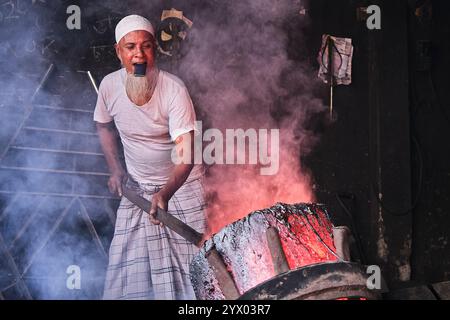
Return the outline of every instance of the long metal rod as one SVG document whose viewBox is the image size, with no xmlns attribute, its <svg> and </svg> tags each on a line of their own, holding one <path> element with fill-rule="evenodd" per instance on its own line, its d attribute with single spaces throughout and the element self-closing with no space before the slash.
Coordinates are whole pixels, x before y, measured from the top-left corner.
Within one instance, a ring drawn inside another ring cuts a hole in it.
<svg viewBox="0 0 450 320">
<path fill-rule="evenodd" d="M 207 260 L 213 272 L 226 299 L 237 299 L 240 295 L 232 276 L 228 271 L 226 265 L 221 256 L 214 246 L 206 253 Z M 199 233 L 185 223 L 175 217 L 162 209 L 158 208 L 156 219 L 185 239 L 198 247 L 203 246 L 203 234 Z M 144 211 L 149 213 L 151 206 L 151 202 L 142 197 L 135 191 L 127 188 L 125 184 L 122 187 L 122 191 L 124 196 Z"/>
<path fill-rule="evenodd" d="M 90 218 L 86 208 L 82 202 L 78 199 L 77 199 L 81 209 L 80 214 L 86 225 L 98 248 L 100 253 L 103 257 L 104 259 L 108 259 L 108 255 L 103 245 L 97 232 L 96 231 L 95 227 L 92 222 Z"/>
<path fill-rule="evenodd" d="M 106 199 L 104 199 L 103 204 L 103 206 L 113 226 L 115 225 L 116 218 L 116 214 L 113 211 L 108 205 Z"/>
<path fill-rule="evenodd" d="M 76 198 L 73 198 L 64 210 L 57 219 L 54 224 L 52 228 L 50 229 L 45 238 L 39 246 L 38 248 L 32 255 L 23 271 L 22 276 L 25 275 L 33 263 L 35 259 L 44 248 L 47 244 L 62 222 L 72 207 L 73 203 L 75 202 Z"/>
<path fill-rule="evenodd" d="M 58 133 L 77 134 L 84 135 L 97 136 L 97 133 L 93 132 L 88 132 L 69 130 L 55 129 L 39 127 L 27 126 L 28 127 L 24 127 L 24 129 L 29 130 L 41 131 Z"/>
<path fill-rule="evenodd" d="M 39 104 L 35 104 L 35 108 L 38 109 L 48 109 L 62 111 L 71 111 L 85 113 L 93 114 L 94 113 L 92 110 L 88 110 L 73 108 L 68 108 L 52 106 Z"/>
<path fill-rule="evenodd" d="M 329 75 L 330 93 L 330 119 L 334 118 L 333 117 L 333 90 L 334 82 L 333 84 L 334 78 L 333 80 L 334 74 L 333 53 L 333 40 L 330 35 L 329 37 L 328 35 L 328 71 Z"/>
<path fill-rule="evenodd" d="M 9 250 L 11 250 L 14 246 L 16 242 L 20 239 L 25 232 L 25 231 L 29 226 L 37 215 L 42 205 L 47 199 L 49 197 L 43 197 L 45 198 L 41 199 L 37 206 L 33 207 L 33 212 L 29 215 L 27 216 L 28 218 L 24 224 L 23 224 L 13 240 L 10 244 L 9 246 Z"/>
<path fill-rule="evenodd" d="M 6 169 L 24 171 L 44 172 L 51 173 L 73 174 L 91 175 L 102 176 L 110 176 L 110 173 L 92 172 L 87 171 L 63 170 L 50 169 L 38 168 L 23 167 L 5 166 L 0 166 L 1 169 Z"/>
<path fill-rule="evenodd" d="M 202 245 L 203 234 L 199 233 L 188 225 L 159 207 L 156 214 L 156 219 L 191 243 L 199 247 Z M 129 200 L 135 204 L 145 212 L 149 213 L 152 205 L 150 201 L 146 199 L 141 196 L 135 191 L 129 188 L 124 184 L 122 188 L 123 195 Z"/>
<path fill-rule="evenodd" d="M 42 152 L 57 153 L 68 154 L 85 155 L 100 156 L 104 156 L 104 154 L 102 153 L 89 152 L 77 151 L 65 150 L 51 149 L 43 148 L 25 147 L 15 146 L 11 146 L 11 149 L 21 150 L 30 151 L 37 151 Z"/>
<path fill-rule="evenodd" d="M 334 118 L 333 117 L 333 87 L 334 89 L 333 85 L 330 85 L 330 119 Z"/>
<path fill-rule="evenodd" d="M 99 91 L 96 83 L 90 71 L 87 71 L 88 76 L 97 94 L 98 94 Z"/>
</svg>

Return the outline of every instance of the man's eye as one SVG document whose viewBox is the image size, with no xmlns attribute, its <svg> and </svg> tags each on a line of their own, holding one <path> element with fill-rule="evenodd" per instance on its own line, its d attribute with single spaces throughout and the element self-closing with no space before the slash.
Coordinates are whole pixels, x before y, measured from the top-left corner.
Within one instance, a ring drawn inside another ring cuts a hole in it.
<svg viewBox="0 0 450 320">
<path fill-rule="evenodd" d="M 125 48 L 130 50 L 134 48 L 134 46 L 125 46 L 127 47 Z"/>
</svg>

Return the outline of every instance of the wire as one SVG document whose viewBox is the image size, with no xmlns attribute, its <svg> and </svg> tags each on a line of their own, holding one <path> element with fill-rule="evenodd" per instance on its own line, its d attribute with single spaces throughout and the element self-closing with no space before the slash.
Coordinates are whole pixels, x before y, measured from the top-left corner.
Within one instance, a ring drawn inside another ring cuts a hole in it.
<svg viewBox="0 0 450 320">
<path fill-rule="evenodd" d="M 362 246 L 361 239 L 357 230 L 355 221 L 352 213 L 351 212 L 342 200 L 341 198 L 345 196 L 342 194 L 336 194 L 336 198 L 339 204 L 342 208 L 348 217 L 349 217 L 352 230 L 351 230 L 356 240 L 356 243 L 357 247 L 361 260 L 362 264 L 366 264 L 367 260 L 364 252 Z M 355 198 L 354 194 L 350 194 L 350 198 L 353 202 Z"/>
<path fill-rule="evenodd" d="M 335 253 L 325 242 L 320 235 L 312 225 L 309 220 L 307 216 L 307 214 L 304 214 L 306 215 L 302 215 L 305 217 L 308 224 L 312 230 L 318 238 L 319 240 L 325 247 L 329 252 L 339 260 L 344 260 Z"/>
</svg>

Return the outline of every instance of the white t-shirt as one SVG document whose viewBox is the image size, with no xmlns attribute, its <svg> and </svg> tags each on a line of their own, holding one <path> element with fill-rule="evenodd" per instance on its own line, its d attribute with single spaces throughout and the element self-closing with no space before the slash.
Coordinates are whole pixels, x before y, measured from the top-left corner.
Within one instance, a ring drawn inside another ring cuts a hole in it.
<svg viewBox="0 0 450 320">
<path fill-rule="evenodd" d="M 123 68 L 104 77 L 100 85 L 97 102 L 94 113 L 94 120 L 101 123 L 114 121 L 120 135 L 124 149 L 125 160 L 128 172 L 135 181 L 142 183 L 162 184 L 166 183 L 175 165 L 171 159 L 171 152 L 175 145 L 174 141 L 179 136 L 195 129 L 195 123 L 196 117 L 192 102 L 187 89 L 182 81 L 177 77 L 167 72 L 160 70 L 156 87 L 152 97 L 149 102 L 140 107 L 131 102 L 126 93 L 125 85 L 126 75 L 126 70 Z M 186 181 L 191 181 L 200 177 L 203 173 L 201 165 L 195 165 Z"/>
</svg>

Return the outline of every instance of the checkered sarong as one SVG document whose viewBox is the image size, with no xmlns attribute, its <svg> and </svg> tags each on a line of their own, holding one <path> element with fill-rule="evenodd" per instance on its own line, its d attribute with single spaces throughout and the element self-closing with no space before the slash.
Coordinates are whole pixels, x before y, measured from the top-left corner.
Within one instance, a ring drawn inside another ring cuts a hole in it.
<svg viewBox="0 0 450 320">
<path fill-rule="evenodd" d="M 114 237 L 111 244 L 109 254 L 109 263 L 106 275 L 103 299 L 196 299 L 190 280 L 189 265 L 198 248 L 168 228 L 152 224 L 149 220 L 148 214 L 133 204 L 123 196 L 117 214 Z M 199 232 L 204 232 L 206 223 L 204 210 L 205 206 L 203 184 L 201 179 L 185 183 L 168 202 L 168 212 L 184 222 Z M 144 198 L 151 200 L 153 194 L 160 190 L 161 186 L 146 184 L 134 185 L 130 182 L 128 186 L 137 190 Z"/>
</svg>

